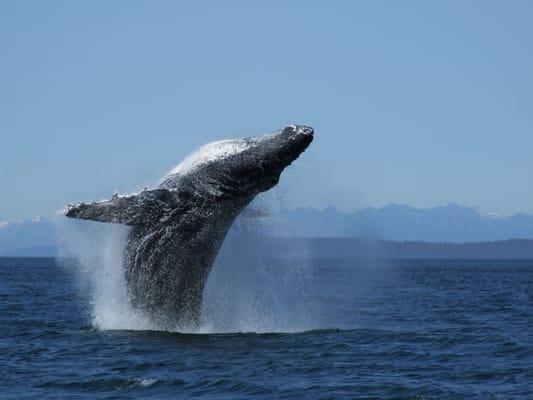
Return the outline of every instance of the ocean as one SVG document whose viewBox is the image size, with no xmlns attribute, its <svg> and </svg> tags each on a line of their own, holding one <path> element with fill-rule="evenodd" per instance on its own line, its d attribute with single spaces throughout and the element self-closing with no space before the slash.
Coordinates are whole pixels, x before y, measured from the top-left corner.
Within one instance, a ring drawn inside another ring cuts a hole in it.
<svg viewBox="0 0 533 400">
<path fill-rule="evenodd" d="M 229 259 L 215 266 L 207 286 L 204 322 L 200 328 L 186 332 L 165 332 L 148 329 L 132 320 L 116 304 L 105 285 L 94 284 L 95 280 L 105 282 L 114 279 L 108 272 L 89 277 L 79 263 L 69 259 L 35 258 L 2 258 L 0 262 L 0 399 L 132 399 L 199 398 L 222 399 L 533 399 L 533 261 L 389 260 L 274 260 L 244 267 Z"/>
</svg>

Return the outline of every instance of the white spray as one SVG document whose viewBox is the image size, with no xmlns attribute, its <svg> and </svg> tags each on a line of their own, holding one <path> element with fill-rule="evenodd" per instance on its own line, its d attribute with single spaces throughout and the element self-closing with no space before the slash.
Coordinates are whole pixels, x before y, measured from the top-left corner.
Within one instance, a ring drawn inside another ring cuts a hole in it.
<svg viewBox="0 0 533 400">
<path fill-rule="evenodd" d="M 132 308 L 128 298 L 122 265 L 124 244 L 129 231 L 125 226 L 67 219 L 63 218 L 57 225 L 59 235 L 63 244 L 61 255 L 69 267 L 75 266 L 75 277 L 78 281 L 80 289 L 89 291 L 92 324 L 99 329 L 117 329 L 138 330 L 154 329 L 149 320 Z M 75 259 L 74 266 L 69 260 Z"/>
<path fill-rule="evenodd" d="M 302 331 L 316 328 L 313 313 L 306 304 L 306 300 L 313 295 L 311 273 L 311 266 L 308 262 L 306 248 L 303 242 L 291 248 L 288 257 L 282 260 L 271 257 L 277 253 L 272 247 L 272 243 L 263 235 L 261 225 L 258 220 L 240 217 L 235 223 L 226 239 L 207 282 L 204 297 L 201 332 L 287 332 Z"/>
<path fill-rule="evenodd" d="M 241 217 L 235 223 L 224 243 L 206 283 L 201 321 L 201 326 L 187 331 L 193 333 L 238 332 L 293 332 L 316 328 L 313 314 L 305 302 L 312 293 L 311 267 L 307 261 L 305 244 L 295 246 L 290 252 L 290 257 L 281 263 L 270 258 L 273 252 L 265 247 L 269 240 L 263 236 L 260 220 Z M 76 275 L 81 290 L 89 290 L 91 323 L 99 330 L 161 330 L 151 320 L 132 307 L 129 301 L 123 270 L 123 251 L 129 228 L 125 226 L 62 218 L 57 226 L 63 245 L 62 257 L 76 260 Z"/>
</svg>

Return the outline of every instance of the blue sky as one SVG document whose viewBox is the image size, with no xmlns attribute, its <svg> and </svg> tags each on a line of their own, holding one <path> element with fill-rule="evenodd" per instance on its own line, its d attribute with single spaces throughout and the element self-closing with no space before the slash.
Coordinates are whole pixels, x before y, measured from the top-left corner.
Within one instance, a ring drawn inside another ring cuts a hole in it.
<svg viewBox="0 0 533 400">
<path fill-rule="evenodd" d="M 323 206 L 332 204 L 346 211 L 393 202 L 425 207 L 454 202 L 500 213 L 533 212 L 533 2 L 510 1 L 356 1 L 226 2 L 128 1 L 0 1 L 0 186 L 0 218 L 13 219 L 52 214 L 68 202 L 105 198 L 115 190 L 130 191 L 153 183 L 191 151 L 212 140 L 270 132 L 292 122 L 313 125 L 317 138 L 303 158 L 283 177 L 277 194 L 286 205 Z"/>
</svg>

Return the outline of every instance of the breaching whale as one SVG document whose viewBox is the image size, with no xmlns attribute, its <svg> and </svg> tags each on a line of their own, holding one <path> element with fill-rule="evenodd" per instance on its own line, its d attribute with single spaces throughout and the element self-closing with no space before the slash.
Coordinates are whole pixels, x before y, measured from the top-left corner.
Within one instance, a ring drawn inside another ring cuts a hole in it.
<svg viewBox="0 0 533 400">
<path fill-rule="evenodd" d="M 164 329 L 186 328 L 199 324 L 204 286 L 219 249 L 233 221 L 256 195 L 269 189 L 278 183 L 282 171 L 304 151 L 313 140 L 313 129 L 305 126 L 290 125 L 282 130 L 262 136 L 214 142 L 205 146 L 185 159 L 164 178 L 158 187 L 130 195 L 114 195 L 109 200 L 67 206 L 66 217 L 128 225 L 132 227 L 127 237 L 123 258 L 124 275 L 131 304 L 160 327 Z"/>
</svg>

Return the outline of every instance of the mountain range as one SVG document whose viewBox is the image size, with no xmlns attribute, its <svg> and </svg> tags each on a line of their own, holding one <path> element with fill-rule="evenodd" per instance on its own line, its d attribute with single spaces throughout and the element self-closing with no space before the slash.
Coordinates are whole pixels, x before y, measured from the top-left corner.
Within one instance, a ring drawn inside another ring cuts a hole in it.
<svg viewBox="0 0 533 400">
<path fill-rule="evenodd" d="M 521 213 L 510 216 L 485 215 L 470 207 L 463 207 L 453 203 L 444 206 L 418 209 L 404 205 L 390 204 L 380 208 L 366 208 L 353 213 L 341 213 L 331 206 L 323 209 L 305 208 L 298 208 L 294 210 L 284 210 L 268 214 L 262 211 L 247 213 L 258 222 L 266 236 L 288 240 L 290 238 L 333 238 L 349 247 L 356 242 L 342 242 L 341 239 L 354 239 L 408 242 L 452 243 L 505 241 L 511 239 L 533 239 L 533 215 Z M 39 218 L 29 221 L 20 221 L 10 222 L 0 219 L 0 256 L 52 256 L 57 255 L 63 239 L 57 233 L 57 224 L 51 220 Z"/>
<path fill-rule="evenodd" d="M 302 208 L 281 211 L 278 215 L 274 215 L 266 225 L 272 236 L 291 237 L 367 238 L 397 241 L 418 241 L 459 243 L 504 240 L 516 238 L 533 239 L 533 215 L 519 213 L 511 216 L 485 215 L 472 207 L 463 207 L 451 202 L 446 206 L 418 209 L 404 205 L 390 204 L 381 208 L 366 208 L 353 213 L 340 213 L 333 206 L 324 209 Z"/>
</svg>

